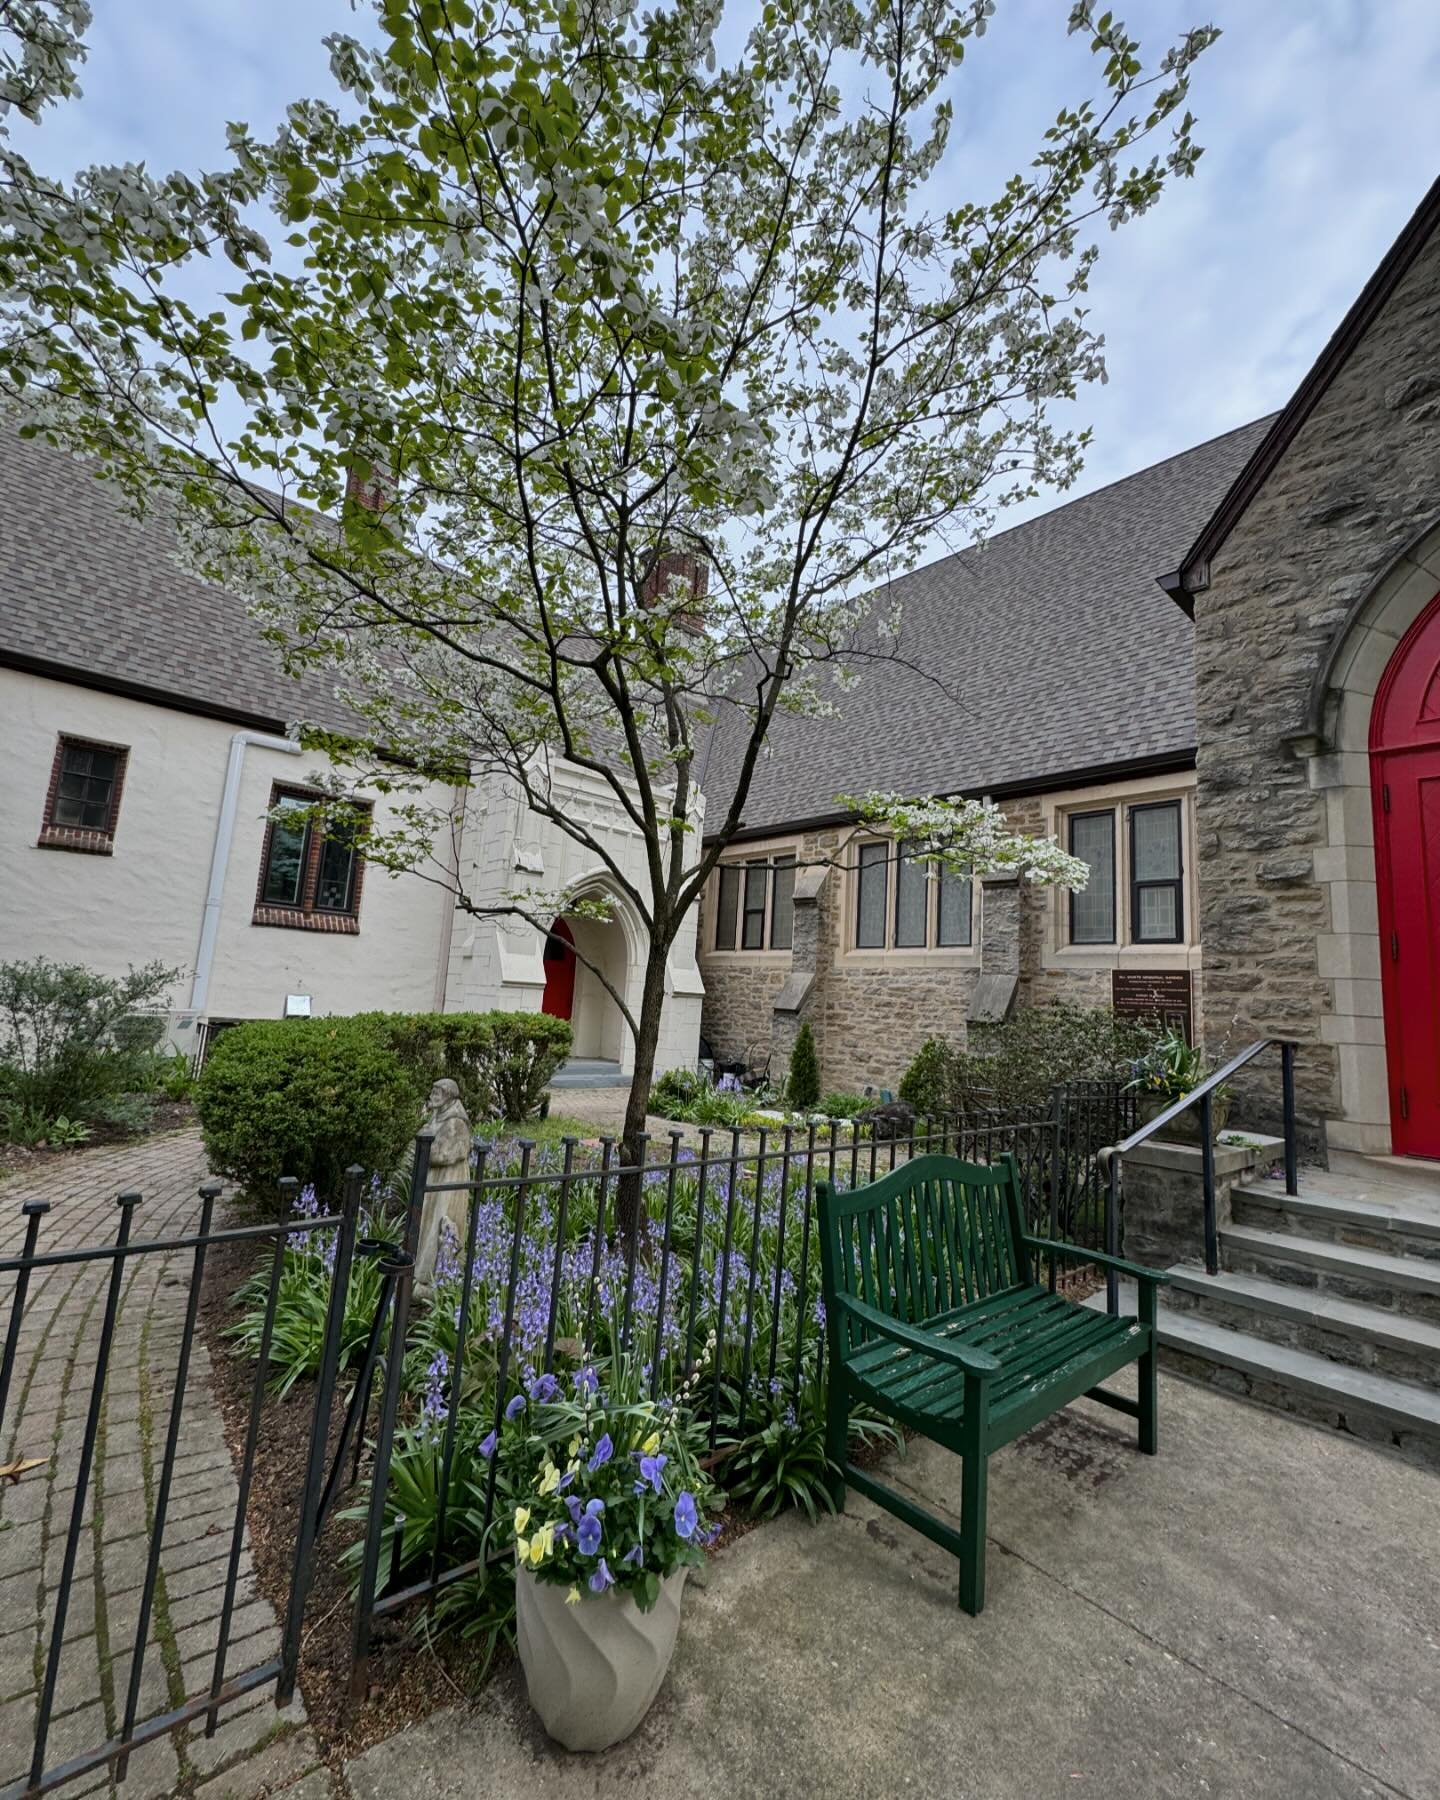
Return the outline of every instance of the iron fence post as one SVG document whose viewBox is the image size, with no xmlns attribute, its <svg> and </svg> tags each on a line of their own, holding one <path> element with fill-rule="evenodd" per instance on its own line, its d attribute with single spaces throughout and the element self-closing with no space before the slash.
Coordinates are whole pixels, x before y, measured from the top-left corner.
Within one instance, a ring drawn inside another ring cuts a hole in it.
<svg viewBox="0 0 1440 1800">
<path fill-rule="evenodd" d="M 61 1569 L 36 1726 L 30 1772 L 30 1785 L 37 1788 L 44 1774 L 46 1745 L 65 1635 L 65 1629 L 104 1394 L 117 1319 L 133 1211 L 143 1197 L 136 1191 L 116 1196 L 121 1215 L 115 1242 L 96 1362 Z"/>
<path fill-rule="evenodd" d="M 1065 1093 L 1063 1085 L 1057 1084 L 1051 1089 L 1051 1164 L 1049 1174 L 1049 1224 L 1048 1235 L 1052 1241 L 1060 1241 L 1059 1216 L 1061 1171 L 1064 1143 L 1064 1116 Z M 1052 1294 L 1056 1293 L 1058 1281 L 1057 1259 L 1052 1255 L 1049 1259 L 1048 1286 Z"/>
<path fill-rule="evenodd" d="M 367 1696 L 371 1625 L 378 1578 L 389 1468 L 399 1403 L 405 1341 L 413 1278 L 413 1255 L 403 1251 L 381 1263 L 382 1272 L 390 1279 L 392 1298 L 391 1327 L 387 1351 L 386 1374 L 372 1472 L 360 1584 L 356 1599 L 350 1685 L 350 1697 L 363 1700 Z M 403 1559 L 397 1554 L 392 1563 L 392 1576 Z M 403 1520 L 397 1528 L 403 1531 Z"/>
<path fill-rule="evenodd" d="M 403 1249 L 413 1259 L 418 1249 L 420 1228 L 434 1138 L 434 1132 L 421 1131 L 416 1137 L 412 1167 L 409 1199 L 406 1213 Z"/>
<path fill-rule="evenodd" d="M 1117 1153 L 1110 1156 L 1106 1193 L 1104 1225 L 1107 1255 L 1119 1255 L 1120 1157 Z M 1106 1277 L 1107 1313 L 1113 1317 L 1119 1314 L 1118 1276 L 1114 1268 L 1107 1268 Z"/>
<path fill-rule="evenodd" d="M 1298 1192 L 1298 1161 L 1295 1086 L 1295 1045 L 1288 1041 L 1281 1041 L 1285 1175 L 1285 1187 L 1288 1196 L 1296 1196 Z"/>
<path fill-rule="evenodd" d="M 17 1274 L 0 1373 L 0 1429 L 4 1422 L 31 1272 L 29 1262 L 34 1255 L 41 1219 L 50 1209 L 49 1202 L 31 1201 L 23 1204 L 21 1211 L 26 1220 L 24 1244 L 21 1253 L 22 1265 Z"/>
<path fill-rule="evenodd" d="M 282 1646 L 282 1666 L 277 1688 L 277 1706 L 287 1707 L 293 1698 L 298 1670 L 304 1612 L 313 1573 L 315 1547 L 319 1529 L 319 1506 L 328 1440 L 329 1418 L 338 1371 L 364 1170 L 357 1164 L 346 1170 L 321 1363 L 317 1376 L 305 1485 L 302 1494 L 290 1595 Z"/>
<path fill-rule="evenodd" d="M 1211 1277 L 1219 1273 L 1212 1096 L 1208 1091 L 1202 1094 L 1200 1102 L 1200 1127 L 1202 1143 L 1204 1244 L 1206 1271 Z"/>
</svg>

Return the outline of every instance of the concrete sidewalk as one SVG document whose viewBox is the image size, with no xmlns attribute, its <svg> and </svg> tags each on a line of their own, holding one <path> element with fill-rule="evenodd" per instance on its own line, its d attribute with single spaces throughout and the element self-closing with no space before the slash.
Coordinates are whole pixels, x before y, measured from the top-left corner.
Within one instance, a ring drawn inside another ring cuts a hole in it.
<svg viewBox="0 0 1440 1800">
<path fill-rule="evenodd" d="M 653 1793 L 674 1800 L 913 1795 L 948 1800 L 1034 1800 L 1087 1793 L 1113 1800 L 1211 1796 L 1298 1800 L 1440 1793 L 1440 1478 L 1367 1446 L 1170 1379 L 1162 1381 L 1161 1457 L 1140 1458 L 1127 1421 L 1084 1402 L 1003 1452 L 992 1462 L 988 1611 L 977 1621 L 958 1613 L 954 1561 L 862 1500 L 814 1529 L 794 1517 L 746 1536 L 689 1589 L 676 1664 L 651 1716 L 629 1742 L 599 1757 L 570 1756 L 548 1741 L 529 1712 L 517 1672 L 496 1681 L 473 1707 L 443 1712 L 360 1756 L 347 1770 L 356 1800 L 412 1796 L 490 1796 L 524 1800 Z M 892 1467 L 891 1479 L 947 1511 L 958 1492 L 958 1463 L 919 1443 Z"/>
</svg>

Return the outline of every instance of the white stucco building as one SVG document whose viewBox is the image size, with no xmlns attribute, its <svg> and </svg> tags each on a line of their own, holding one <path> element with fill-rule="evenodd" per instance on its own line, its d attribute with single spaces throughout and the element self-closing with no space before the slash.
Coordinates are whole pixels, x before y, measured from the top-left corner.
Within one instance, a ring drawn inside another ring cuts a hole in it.
<svg viewBox="0 0 1440 1800">
<path fill-rule="evenodd" d="M 572 1018 L 576 1056 L 630 1068 L 634 1049 L 615 1002 L 568 946 L 573 942 L 638 1009 L 645 928 L 592 857 L 498 777 L 468 789 L 458 849 L 462 889 L 480 906 L 523 888 L 607 895 L 615 908 L 610 923 L 558 920 L 549 939 L 523 920 L 486 918 L 460 910 L 444 886 L 366 866 L 342 841 L 268 821 L 275 805 L 310 792 L 318 758 L 293 741 L 294 722 L 337 723 L 339 707 L 322 682 L 287 678 L 238 599 L 186 575 L 163 525 L 135 522 L 79 461 L 0 433 L 0 475 L 7 498 L 0 582 L 0 739 L 7 775 L 0 793 L 0 961 L 45 957 L 114 973 L 156 959 L 183 972 L 173 994 L 172 1041 L 197 1049 L 209 1025 L 309 1008 L 317 1016 L 373 1010 L 548 1010 Z M 692 918 L 672 952 L 658 1068 L 694 1063 L 702 998 Z M 551 780 L 639 883 L 644 847 L 606 786 L 588 772 L 559 763 Z M 388 800 L 372 798 L 382 827 Z"/>
</svg>

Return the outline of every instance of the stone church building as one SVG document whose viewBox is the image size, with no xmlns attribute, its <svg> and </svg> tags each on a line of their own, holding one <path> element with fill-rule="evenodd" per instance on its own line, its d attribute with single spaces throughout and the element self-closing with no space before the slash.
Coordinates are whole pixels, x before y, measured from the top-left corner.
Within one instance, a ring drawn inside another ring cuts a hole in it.
<svg viewBox="0 0 1440 1800">
<path fill-rule="evenodd" d="M 812 1020 L 827 1085 L 891 1084 L 927 1035 L 962 1036 L 966 1018 L 1061 995 L 1153 1010 L 1232 1051 L 1263 1037 L 1295 1040 L 1301 1125 L 1309 1148 L 1440 1157 L 1440 241 L 1440 182 L 1430 190 L 1284 410 L 1046 514 L 896 583 L 903 619 L 900 657 L 865 678 L 835 721 L 783 723 L 699 926 L 705 1031 L 717 1052 L 785 1056 L 801 1018 Z M 947 890 L 855 833 L 831 797 L 871 789 L 992 795 L 1016 828 L 1049 833 L 1091 865 L 1090 887 L 1075 899 L 991 880 Z M 1278 1111 L 1273 1055 L 1242 1081 L 1256 1124 Z M 727 798 L 723 727 L 704 778 L 715 817 Z"/>
<path fill-rule="evenodd" d="M 1215 1049 L 1276 1037 L 1295 1039 L 1302 1125 L 1310 1148 L 1440 1156 L 1440 184 L 1429 193 L 1285 408 L 910 574 L 879 597 L 901 605 L 899 640 L 876 645 L 833 719 L 780 719 L 746 805 L 744 826 L 672 956 L 659 1067 L 692 1064 L 701 1050 L 781 1071 L 801 1021 L 812 1022 L 826 1087 L 892 1086 L 927 1036 L 963 1039 L 969 1022 L 1061 996 L 1168 1018 Z M 611 924 L 556 920 L 550 931 L 459 914 L 441 888 L 371 872 L 343 845 L 266 818 L 307 788 L 290 721 L 328 722 L 333 696 L 284 678 L 237 601 L 181 574 L 164 533 L 126 518 L 77 462 L 0 436 L 4 555 L 0 562 L 0 737 L 8 768 L 0 808 L 0 960 L 43 955 L 115 971 L 153 957 L 185 969 L 172 1035 L 189 1046 L 224 1019 L 377 1008 L 540 1007 L 573 1018 L 577 1053 L 624 1077 L 632 1052 L 615 1007 L 572 950 L 600 963 L 622 991 L 638 980 L 642 937 L 621 903 Z M 1091 867 L 1088 889 L 1073 897 L 1001 880 L 933 880 L 896 845 L 858 833 L 836 796 L 872 790 L 993 796 L 1016 829 L 1051 835 Z M 467 888 L 482 898 L 544 883 L 604 891 L 571 843 L 499 785 L 467 791 L 458 857 Z M 736 750 L 722 712 L 696 763 L 711 819 L 725 813 Z M 599 821 L 608 797 L 565 770 L 579 805 Z M 1258 1124 L 1274 1099 L 1267 1066 L 1249 1115 Z"/>
</svg>

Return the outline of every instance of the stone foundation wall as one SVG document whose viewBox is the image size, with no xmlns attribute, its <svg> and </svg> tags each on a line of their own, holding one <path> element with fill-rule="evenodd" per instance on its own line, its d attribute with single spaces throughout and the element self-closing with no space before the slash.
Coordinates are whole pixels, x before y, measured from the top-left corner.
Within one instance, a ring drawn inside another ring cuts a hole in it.
<svg viewBox="0 0 1440 1800">
<path fill-rule="evenodd" d="M 1366 608 L 1440 514 L 1440 245 L 1432 238 L 1386 303 L 1217 556 L 1208 588 L 1196 597 L 1199 854 L 1206 1032 L 1212 1040 L 1288 1035 L 1298 1040 L 1297 1099 L 1307 1147 L 1390 1148 L 1367 744 L 1371 697 L 1404 627 L 1440 585 L 1433 551 L 1422 557 L 1372 631 Z M 1275 1129 L 1279 1115 L 1279 1073 L 1267 1063 L 1238 1084 L 1236 1112 L 1248 1126 Z M 1326 680 L 1344 706 L 1315 732 L 1310 700 Z"/>
</svg>

